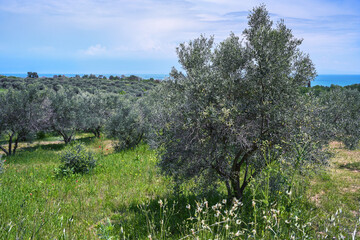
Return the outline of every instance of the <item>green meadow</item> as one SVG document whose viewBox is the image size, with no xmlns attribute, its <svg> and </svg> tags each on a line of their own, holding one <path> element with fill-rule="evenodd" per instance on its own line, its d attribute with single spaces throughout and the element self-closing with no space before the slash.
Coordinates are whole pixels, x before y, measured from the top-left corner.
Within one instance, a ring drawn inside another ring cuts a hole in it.
<svg viewBox="0 0 360 240">
<path fill-rule="evenodd" d="M 186 190 L 179 194 L 173 193 L 173 180 L 160 175 L 156 166 L 158 160 L 156 153 L 144 144 L 134 149 L 115 153 L 110 140 L 89 137 L 85 133 L 77 138 L 86 144 L 87 149 L 93 152 L 98 160 L 96 168 L 88 174 L 76 174 L 63 177 L 56 175 L 54 171 L 60 164 L 59 155 L 65 146 L 53 137 L 37 142 L 21 144 L 22 148 L 15 156 L 5 157 L 4 170 L 1 175 L 0 196 L 0 239 L 148 239 L 151 234 L 153 239 L 168 238 L 177 239 L 188 234 L 189 229 L 184 228 L 184 223 L 192 215 L 186 205 L 194 206 L 206 198 L 211 205 L 221 202 L 226 195 L 210 193 L 206 195 L 197 196 Z M 340 144 L 334 142 L 331 146 L 334 154 L 329 167 L 323 169 L 309 178 L 310 187 L 307 188 L 306 197 L 302 203 L 302 211 L 310 211 L 312 217 L 316 217 L 326 223 L 337 210 L 343 209 L 338 223 L 338 228 L 352 229 L 356 226 L 359 216 L 360 177 L 358 168 L 348 167 L 359 163 L 360 151 L 344 150 Z M 311 231 L 315 234 L 321 231 L 322 225 L 316 226 L 315 221 Z M 161 222 L 163 218 L 168 221 L 166 231 L 161 229 Z M 161 207 L 160 200 L 167 201 L 166 209 Z M 251 204 L 251 200 L 244 200 L 244 207 Z"/>
</svg>

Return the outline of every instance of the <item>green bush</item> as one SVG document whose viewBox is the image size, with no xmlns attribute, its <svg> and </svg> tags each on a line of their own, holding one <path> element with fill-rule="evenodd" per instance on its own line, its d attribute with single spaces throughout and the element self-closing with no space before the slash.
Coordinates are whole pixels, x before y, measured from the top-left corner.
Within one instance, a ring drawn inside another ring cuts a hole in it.
<svg viewBox="0 0 360 240">
<path fill-rule="evenodd" d="M 47 136 L 46 137 L 46 132 L 44 131 L 40 131 L 36 133 L 36 139 L 39 140 L 44 140 Z"/>
<path fill-rule="evenodd" d="M 87 173 L 91 170 L 96 166 L 96 160 L 91 152 L 87 151 L 82 143 L 77 143 L 68 147 L 62 152 L 60 156 L 61 164 L 59 168 L 60 169 L 56 169 L 56 173 L 59 175 L 65 175 L 78 173 L 82 174 Z"/>
</svg>

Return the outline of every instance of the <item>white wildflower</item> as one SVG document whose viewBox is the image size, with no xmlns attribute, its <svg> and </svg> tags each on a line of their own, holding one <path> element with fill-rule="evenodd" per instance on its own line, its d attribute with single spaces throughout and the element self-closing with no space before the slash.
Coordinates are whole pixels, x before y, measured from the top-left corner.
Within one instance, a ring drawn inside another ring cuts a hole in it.
<svg viewBox="0 0 360 240">
<path fill-rule="evenodd" d="M 236 237 L 241 235 L 242 233 L 238 230 L 235 234 Z"/>
</svg>

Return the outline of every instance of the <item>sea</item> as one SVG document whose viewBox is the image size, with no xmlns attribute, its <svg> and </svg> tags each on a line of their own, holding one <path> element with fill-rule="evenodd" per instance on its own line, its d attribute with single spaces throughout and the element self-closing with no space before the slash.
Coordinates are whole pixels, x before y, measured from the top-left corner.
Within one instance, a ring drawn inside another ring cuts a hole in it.
<svg viewBox="0 0 360 240">
<path fill-rule="evenodd" d="M 360 75 L 339 75 L 321 74 L 320 76 L 319 74 L 311 84 L 313 86 L 317 85 L 326 86 L 336 85 L 343 86 L 355 84 L 360 84 Z M 169 75 L 167 74 L 139 74 L 133 73 L 135 74 L 101 74 L 104 76 L 108 77 L 112 75 L 115 76 L 119 76 L 123 75 L 127 76 L 134 75 L 140 77 L 144 79 L 148 79 L 152 78 L 154 79 L 163 80 L 169 77 Z M 52 77 L 55 75 L 64 75 L 68 77 L 75 77 L 75 75 L 79 75 L 82 76 L 85 74 L 72 74 L 52 73 L 38 73 L 39 77 Z M 28 73 L 0 73 L 0 75 L 11 76 L 22 77 L 26 77 Z M 96 74 L 97 76 L 100 74 Z"/>
</svg>

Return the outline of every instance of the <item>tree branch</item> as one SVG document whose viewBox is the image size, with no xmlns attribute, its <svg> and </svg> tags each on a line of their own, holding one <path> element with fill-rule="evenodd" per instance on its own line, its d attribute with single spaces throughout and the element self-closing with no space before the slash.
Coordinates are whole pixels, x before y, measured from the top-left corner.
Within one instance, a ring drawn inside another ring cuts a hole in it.
<svg viewBox="0 0 360 240">
<path fill-rule="evenodd" d="M 0 145 L 0 149 L 7 155 L 9 155 L 8 151 Z"/>
</svg>

